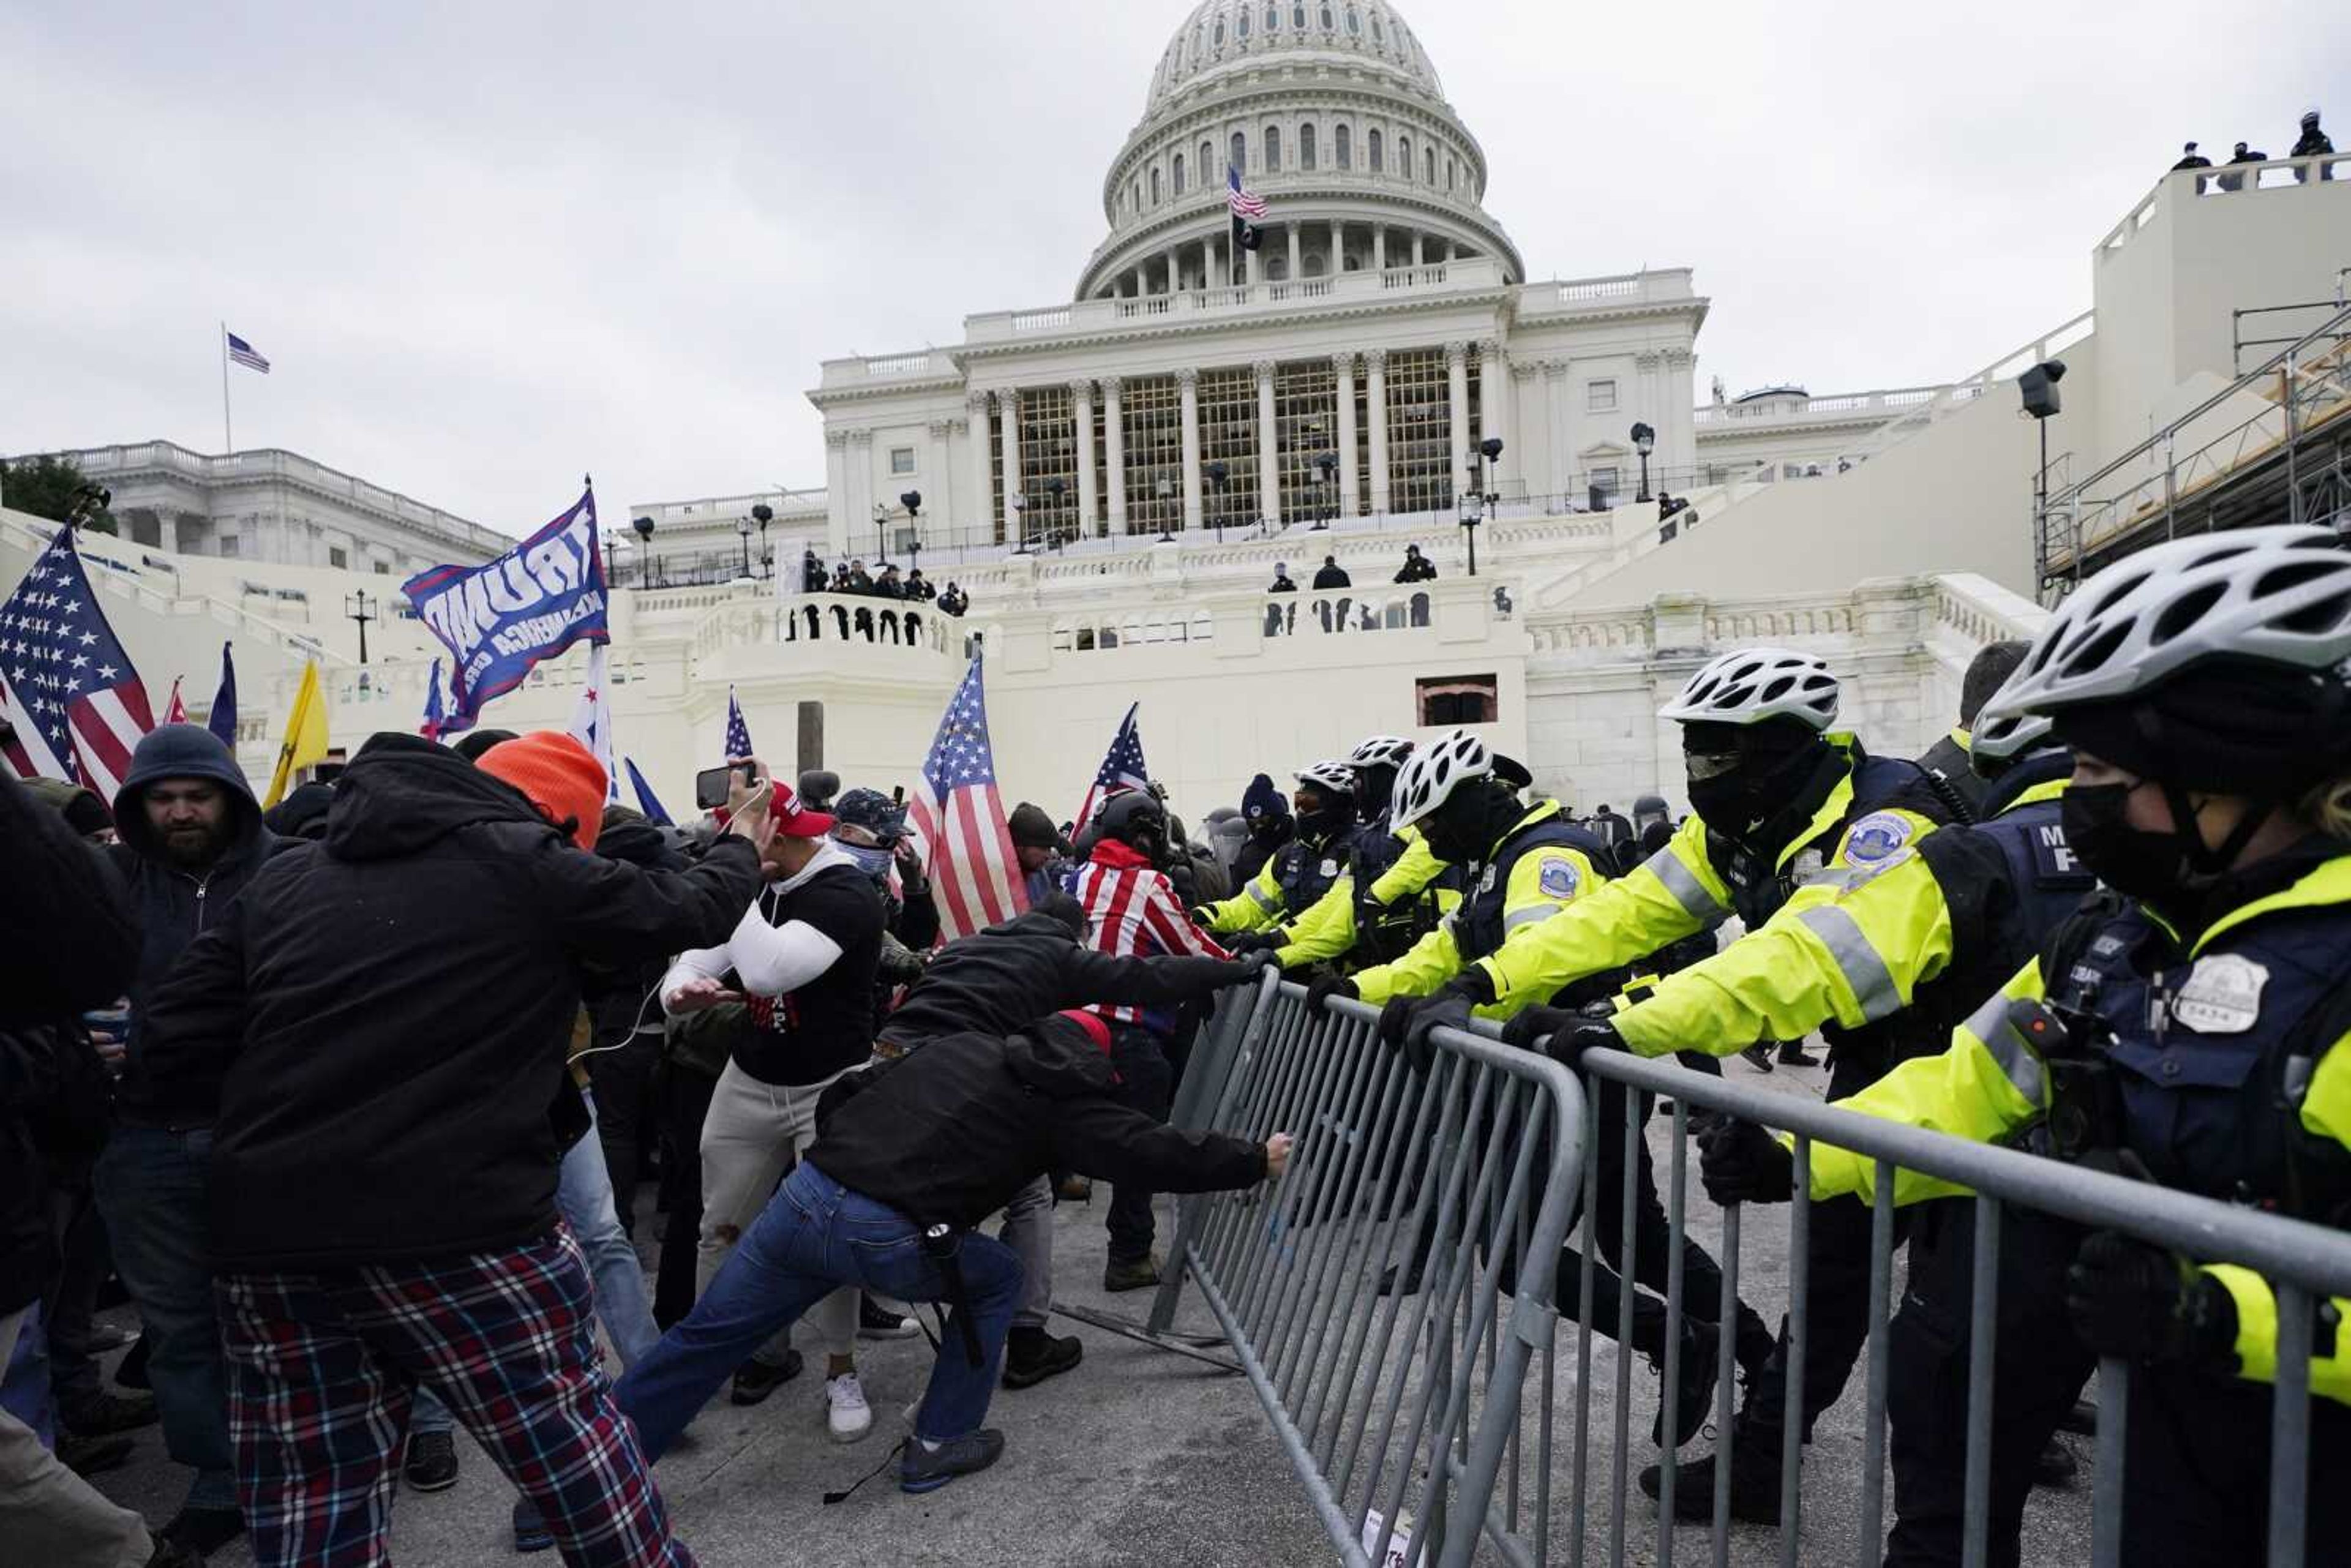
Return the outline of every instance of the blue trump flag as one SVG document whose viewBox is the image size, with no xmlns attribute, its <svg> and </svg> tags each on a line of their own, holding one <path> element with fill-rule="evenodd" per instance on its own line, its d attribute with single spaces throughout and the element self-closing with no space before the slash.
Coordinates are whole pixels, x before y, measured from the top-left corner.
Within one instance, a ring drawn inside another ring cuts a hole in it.
<svg viewBox="0 0 2351 1568">
<path fill-rule="evenodd" d="M 451 652 L 452 729 L 474 722 L 486 704 L 519 685 L 538 662 L 559 655 L 582 637 L 596 644 L 609 642 L 607 592 L 598 540 L 592 488 L 575 506 L 505 554 L 480 567 L 441 566 L 430 569 L 403 582 L 402 591 L 418 615 Z"/>
<path fill-rule="evenodd" d="M 234 751 L 236 740 L 237 707 L 235 679 L 231 652 L 232 643 L 225 641 L 223 647 L 221 680 L 206 721 L 207 729 Z"/>
</svg>

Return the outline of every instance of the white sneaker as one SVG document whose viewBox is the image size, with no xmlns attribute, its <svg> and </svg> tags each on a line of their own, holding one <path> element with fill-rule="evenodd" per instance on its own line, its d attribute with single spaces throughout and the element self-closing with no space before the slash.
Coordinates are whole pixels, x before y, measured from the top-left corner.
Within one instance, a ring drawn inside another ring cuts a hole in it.
<svg viewBox="0 0 2351 1568">
<path fill-rule="evenodd" d="M 863 1437 L 871 1429 L 872 1423 L 872 1412 L 857 1374 L 851 1372 L 826 1379 L 825 1390 L 828 1406 L 828 1423 L 831 1435 L 837 1442 L 852 1443 Z"/>
</svg>

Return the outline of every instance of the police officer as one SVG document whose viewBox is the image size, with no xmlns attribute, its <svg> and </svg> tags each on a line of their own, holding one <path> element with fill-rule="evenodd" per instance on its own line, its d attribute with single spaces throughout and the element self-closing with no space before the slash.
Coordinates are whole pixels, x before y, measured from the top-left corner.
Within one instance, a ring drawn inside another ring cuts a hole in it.
<svg viewBox="0 0 2351 1568">
<path fill-rule="evenodd" d="M 2076 763 L 2062 808 L 2067 846 L 2107 888 L 1961 1026 L 1942 1055 L 1905 1062 L 1844 1108 L 2136 1173 L 2167 1186 L 2341 1227 L 2351 1211 L 2351 560 L 2327 528 L 2272 526 L 2157 545 L 2102 572 L 2064 601 L 1998 706 L 2051 718 Z M 2064 1279 L 2064 1312 L 2086 1352 L 2132 1358 L 2121 1561 L 2197 1565 L 2262 1561 L 2267 1527 L 2277 1301 L 2252 1270 L 2198 1263 L 2110 1231 L 2081 1239 Z M 2351 1531 L 2351 1495 L 2335 1482 L 2351 1448 L 2351 1339 L 2335 1329 L 2351 1302 L 2322 1306 L 2312 1369 L 2309 1561 L 2337 1560 Z M 1786 1145 L 1741 1138 L 1720 1164 L 1734 1196 L 1785 1198 L 1796 1174 Z M 1807 1175 L 1815 1198 L 1868 1189 L 1874 1163 L 1849 1152 L 1814 1145 Z M 1896 1177 L 1897 1204 L 1949 1190 L 1919 1172 Z"/>
<path fill-rule="evenodd" d="M 1297 835 L 1270 856 L 1256 876 L 1232 897 L 1192 911 L 1193 921 L 1218 936 L 1238 936 L 1240 939 L 1228 945 L 1236 952 L 1277 948 L 1284 945 L 1284 919 L 1302 915 L 1320 902 L 1343 874 L 1343 862 L 1352 847 L 1355 819 L 1353 768 L 1343 761 L 1317 762 L 1293 775 L 1298 787 L 1292 796 Z"/>
<path fill-rule="evenodd" d="M 1391 821 L 1393 789 L 1399 771 L 1415 752 L 1412 741 L 1393 736 L 1374 736 L 1360 743 L 1350 755 L 1359 825 L 1353 835 L 1343 876 L 1315 905 L 1292 920 L 1277 959 L 1286 970 L 1324 964 L 1342 970 L 1364 967 L 1399 958 L 1435 926 L 1441 914 L 1458 900 L 1457 878 L 1428 849 L 1417 828 L 1395 829 Z"/>
<path fill-rule="evenodd" d="M 1971 730 L 1983 708 L 2021 662 L 2029 644 L 2022 641 L 2005 640 L 1990 643 L 1977 652 L 1963 675 L 1958 725 L 1917 758 L 1921 768 L 1963 802 L 1969 821 L 1980 820 L 1987 781 L 1972 766 Z"/>
</svg>

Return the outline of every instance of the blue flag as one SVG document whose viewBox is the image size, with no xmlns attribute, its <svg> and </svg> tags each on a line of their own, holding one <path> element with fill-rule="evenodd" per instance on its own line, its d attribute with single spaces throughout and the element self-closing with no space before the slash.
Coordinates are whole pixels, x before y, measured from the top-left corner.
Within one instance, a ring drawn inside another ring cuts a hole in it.
<svg viewBox="0 0 2351 1568">
<path fill-rule="evenodd" d="M 674 826 L 673 820 L 656 798 L 632 759 L 623 758 L 623 764 L 640 804 L 641 810 L 651 822 L 661 826 Z"/>
<path fill-rule="evenodd" d="M 755 757 L 746 723 L 733 687 L 729 685 L 728 714 L 725 742 L 726 759 Z"/>
<path fill-rule="evenodd" d="M 471 725 L 487 703 L 520 684 L 538 662 L 557 656 L 583 637 L 595 643 L 609 643 L 607 592 L 597 538 L 594 501 L 591 489 L 572 507 L 507 552 L 481 567 L 436 566 L 408 580 L 402 589 L 419 616 L 451 653 L 452 720 Z"/>
<path fill-rule="evenodd" d="M 225 640 L 223 646 L 221 680 L 206 721 L 206 728 L 233 750 L 236 743 L 237 706 L 235 679 L 231 652 L 232 644 Z"/>
</svg>

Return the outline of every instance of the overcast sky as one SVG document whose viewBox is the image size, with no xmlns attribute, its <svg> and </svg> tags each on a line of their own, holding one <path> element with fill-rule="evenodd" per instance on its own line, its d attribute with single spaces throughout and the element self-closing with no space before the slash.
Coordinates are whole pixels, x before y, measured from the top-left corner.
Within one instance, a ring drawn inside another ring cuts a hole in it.
<svg viewBox="0 0 2351 1568">
<path fill-rule="evenodd" d="M 823 483 L 820 420 L 804 398 L 822 358 L 956 342 L 966 314 L 1064 301 L 1104 228 L 1100 180 L 1137 117 L 1158 55 L 1189 6 L 1160 0 L 871 0 L 866 4 L 177 4 L 0 0 L 0 453 L 166 438 L 208 452 L 222 443 L 219 319 L 274 361 L 270 377 L 234 371 L 237 445 L 287 447 L 511 533 L 554 516 L 592 470 L 608 519 L 628 504 Z M 1538 278 L 1687 264 L 1714 307 L 1699 340 L 1698 387 L 1799 381 L 1818 392 L 1945 381 L 1971 371 L 2089 305 L 2087 251 L 2195 136 L 2220 158 L 2238 137 L 2282 155 L 2306 104 L 2326 104 L 2351 138 L 2351 6 L 2284 0 L 1923 5 L 1405 0 L 1403 7 L 1491 162 L 1489 203 Z"/>
</svg>

